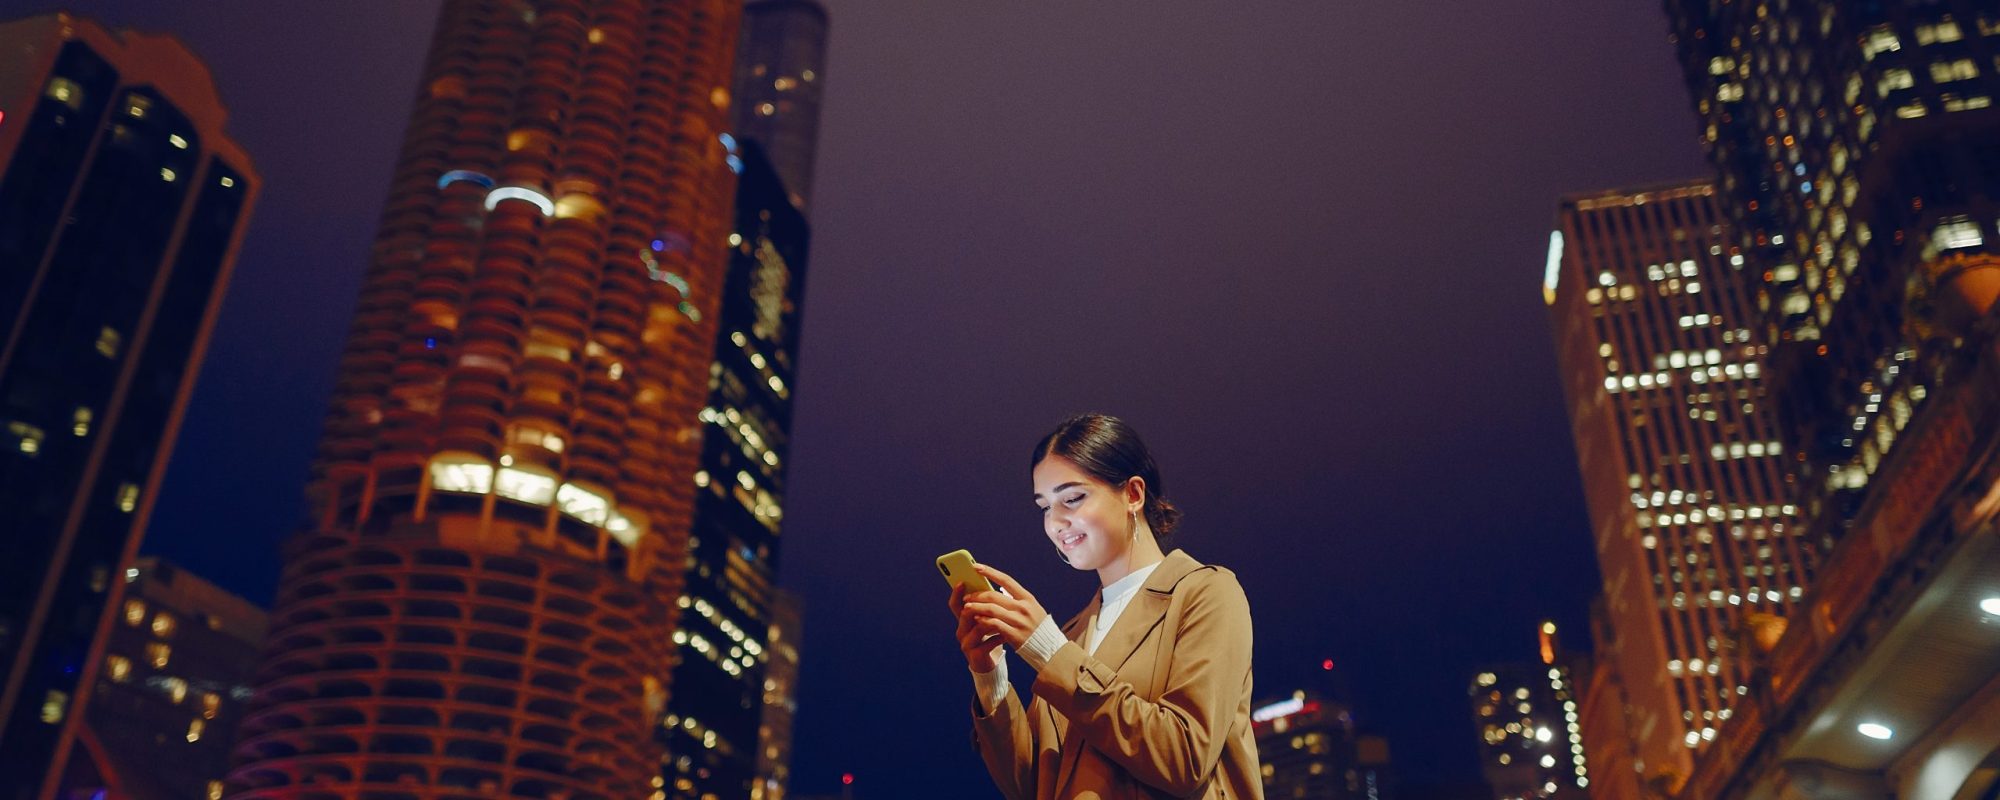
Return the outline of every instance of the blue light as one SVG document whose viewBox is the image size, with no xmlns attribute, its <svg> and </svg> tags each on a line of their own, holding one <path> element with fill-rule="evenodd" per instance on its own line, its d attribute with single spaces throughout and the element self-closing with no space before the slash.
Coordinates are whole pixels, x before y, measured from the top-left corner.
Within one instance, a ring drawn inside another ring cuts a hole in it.
<svg viewBox="0 0 2000 800">
<path fill-rule="evenodd" d="M 739 175 L 743 172 L 744 166 L 742 160 L 737 156 L 732 154 L 726 157 L 726 161 L 732 172 Z"/>
<path fill-rule="evenodd" d="M 425 347 L 428 349 L 434 349 L 436 345 L 436 339 L 433 337 L 427 337 L 425 340 Z"/>
<path fill-rule="evenodd" d="M 660 239 L 656 239 L 651 242 L 651 247 L 654 252 L 662 252 L 665 247 L 665 242 Z"/>
<path fill-rule="evenodd" d="M 494 181 L 485 174 L 470 170 L 453 170 L 443 174 L 439 179 L 437 185 L 441 190 L 453 183 L 464 181 L 475 183 L 484 188 L 491 189 L 494 185 Z"/>
<path fill-rule="evenodd" d="M 725 132 L 719 135 L 718 139 L 729 153 L 736 153 L 738 145 L 736 139 L 730 134 Z"/>
<path fill-rule="evenodd" d="M 1801 192 L 1809 194 L 1812 190 L 1812 184 L 1810 181 L 1802 182 L 1801 188 Z"/>
</svg>

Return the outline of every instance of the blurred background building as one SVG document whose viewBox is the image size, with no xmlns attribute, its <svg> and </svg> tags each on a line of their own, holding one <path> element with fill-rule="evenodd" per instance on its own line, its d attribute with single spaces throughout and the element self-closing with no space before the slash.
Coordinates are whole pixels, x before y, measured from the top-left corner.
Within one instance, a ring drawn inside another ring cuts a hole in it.
<svg viewBox="0 0 2000 800">
<path fill-rule="evenodd" d="M 2000 293 L 2000 108 L 2000 11 L 1979 1 L 1714 4 L 1673 0 L 1666 5 L 1701 137 L 1715 166 L 1734 230 L 1721 244 L 1730 259 L 1729 281 L 1759 309 L 1755 339 L 1770 350 L 1768 387 L 1783 413 L 1779 431 L 1811 540 L 1824 554 L 1805 600 L 1744 639 L 1757 667 L 1735 716 L 1701 752 L 1683 798 L 1892 797 L 1914 800 L 1992 797 L 2000 786 L 2000 599 L 1999 490 L 2000 371 L 1992 303 Z"/>
<path fill-rule="evenodd" d="M 0 568 L 0 798 L 48 798 L 72 752 L 125 584 L 123 567 L 134 557 L 260 183 L 251 161 L 224 131 L 226 113 L 205 65 L 174 38 L 106 29 L 88 20 L 58 13 L 0 24 L 0 247 L 0 529 L 8 547 Z"/>
<path fill-rule="evenodd" d="M 1689 183 L 1570 196 L 1561 201 L 1548 255 L 1544 284 L 1604 587 L 1602 615 L 1609 638 L 1598 640 L 1598 659 L 1619 675 L 1633 721 L 1635 763 L 1647 783 L 1676 789 L 1691 771 L 1691 752 L 1713 738 L 1746 690 L 1752 665 L 1733 645 L 1755 614 L 1784 615 L 1799 603 L 1817 557 L 1787 483 L 1787 453 L 1767 390 L 1756 306 L 1733 277 L 1730 228 L 1712 184 Z"/>
<path fill-rule="evenodd" d="M 309 518 L 290 540 L 252 708 L 242 728 L 231 791 L 240 798 L 371 797 L 388 790 L 581 799 L 663 794 L 657 730 L 668 694 L 697 487 L 687 477 L 700 469 L 702 409 L 722 303 L 737 178 L 725 130 L 740 6 L 732 0 L 499 3 L 450 0 L 442 6 L 348 340 L 308 492 Z"/>
<path fill-rule="evenodd" d="M 108 639 L 76 755 L 72 757 L 63 786 L 65 796 L 155 798 L 162 800 L 214 800 L 222 794 L 235 732 L 252 693 L 248 684 L 269 623 L 266 611 L 172 564 L 143 556 L 124 575 L 126 590 Z"/>
<path fill-rule="evenodd" d="M 1589 671 L 1583 659 L 1560 649 L 1554 623 L 1545 621 L 1539 629 L 1540 660 L 1497 665 L 1476 675 L 1468 692 L 1473 718 L 1480 741 L 1480 763 L 1495 800 L 1590 798 L 1591 775 L 1585 752 L 1576 688 L 1578 674 Z"/>
</svg>

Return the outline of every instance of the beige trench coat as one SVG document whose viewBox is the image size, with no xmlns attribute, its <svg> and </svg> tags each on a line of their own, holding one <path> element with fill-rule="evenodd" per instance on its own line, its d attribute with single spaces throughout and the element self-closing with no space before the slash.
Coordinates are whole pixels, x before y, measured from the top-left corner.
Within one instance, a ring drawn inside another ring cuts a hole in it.
<svg viewBox="0 0 2000 800">
<path fill-rule="evenodd" d="M 1148 798 L 1263 798 L 1262 781 L 1251 723 L 1251 621 L 1246 595 L 1231 571 L 1200 563 L 1177 549 L 1154 570 L 1091 655 L 1082 646 L 1100 607 L 1101 595 L 1062 627 L 1071 642 L 1061 647 L 1034 681 L 1032 702 L 1025 708 L 1014 691 L 988 716 L 974 699 L 974 740 L 999 789 L 1010 800 L 1118 800 Z"/>
</svg>

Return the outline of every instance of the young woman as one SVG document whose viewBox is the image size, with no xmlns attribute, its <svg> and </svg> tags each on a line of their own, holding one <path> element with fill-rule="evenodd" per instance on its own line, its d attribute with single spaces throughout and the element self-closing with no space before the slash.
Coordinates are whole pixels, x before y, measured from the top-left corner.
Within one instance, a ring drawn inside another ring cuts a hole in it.
<svg viewBox="0 0 2000 800">
<path fill-rule="evenodd" d="M 1113 416 L 1085 415 L 1066 420 L 1036 446 L 1032 464 L 1034 497 L 1055 554 L 1075 569 L 1095 572 L 1101 588 L 1083 610 L 1060 627 L 1018 580 L 983 563 L 977 569 L 1003 592 L 954 590 L 949 604 L 958 621 L 957 636 L 975 682 L 974 737 L 995 782 L 1009 800 L 1064 798 L 1263 798 L 1262 783 L 1250 718 L 1252 630 L 1247 598 L 1232 572 L 1196 561 L 1179 549 L 1164 555 L 1158 541 L 1173 531 L 1181 513 L 1163 497 L 1160 473 L 1135 431 Z M 1014 650 L 1037 674 L 1027 705 L 1009 688 L 1003 646 Z"/>
</svg>

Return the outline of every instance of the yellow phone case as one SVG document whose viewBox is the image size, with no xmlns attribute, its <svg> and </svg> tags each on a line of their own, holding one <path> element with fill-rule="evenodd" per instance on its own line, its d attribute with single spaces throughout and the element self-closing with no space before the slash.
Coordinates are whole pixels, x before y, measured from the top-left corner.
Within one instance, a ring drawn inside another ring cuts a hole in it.
<svg viewBox="0 0 2000 800">
<path fill-rule="evenodd" d="M 968 550 L 960 549 L 938 557 L 936 562 L 941 572 L 952 586 L 968 585 L 968 591 L 993 591 L 995 587 L 983 576 L 974 569 L 975 562 Z"/>
</svg>

